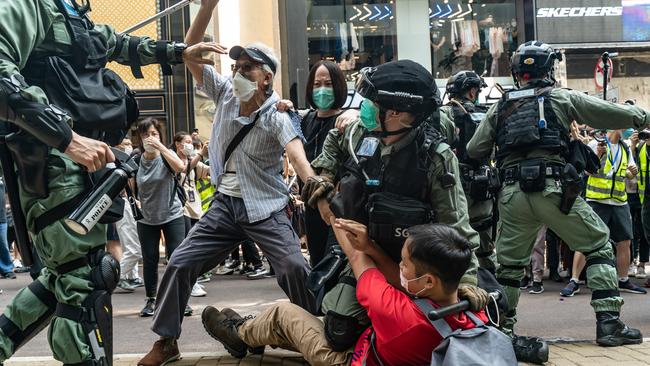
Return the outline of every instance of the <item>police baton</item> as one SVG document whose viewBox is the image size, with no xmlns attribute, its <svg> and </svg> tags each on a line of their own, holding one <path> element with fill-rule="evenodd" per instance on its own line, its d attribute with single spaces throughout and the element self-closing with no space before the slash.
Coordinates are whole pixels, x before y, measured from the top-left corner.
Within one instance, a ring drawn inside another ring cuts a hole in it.
<svg viewBox="0 0 650 366">
<path fill-rule="evenodd" d="M 184 8 L 194 2 L 199 3 L 201 2 L 198 0 L 181 0 L 181 1 L 167 8 L 148 18 L 143 20 L 136 24 L 126 29 L 121 33 L 127 34 L 139 29 L 149 24 L 175 12 Z"/>
<path fill-rule="evenodd" d="M 427 315 L 430 320 L 434 321 L 445 317 L 449 315 L 461 312 L 470 309 L 470 302 L 467 300 L 463 300 L 458 303 L 436 309 L 430 311 Z M 500 299 L 501 293 L 497 291 L 489 292 L 489 296 L 493 298 L 495 301 Z"/>
</svg>

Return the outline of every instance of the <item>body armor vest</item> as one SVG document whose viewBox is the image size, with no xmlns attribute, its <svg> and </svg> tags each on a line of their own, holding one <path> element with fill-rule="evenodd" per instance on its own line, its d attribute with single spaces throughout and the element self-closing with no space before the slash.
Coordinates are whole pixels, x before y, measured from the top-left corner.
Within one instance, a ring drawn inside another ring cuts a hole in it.
<svg viewBox="0 0 650 366">
<path fill-rule="evenodd" d="M 559 122 L 551 106 L 550 93 L 552 87 L 516 90 L 505 93 L 498 105 L 496 142 L 497 150 L 496 157 L 498 166 L 500 166 L 502 159 L 512 153 L 519 152 L 525 153 L 532 150 L 540 149 L 545 150 L 552 154 L 559 154 L 564 155 L 568 152 L 569 133 Z"/>
<path fill-rule="evenodd" d="M 477 106 L 473 103 L 463 100 L 462 107 L 455 103 L 450 103 L 453 112 L 454 124 L 458 130 L 458 138 L 452 146 L 459 161 L 459 165 L 464 193 L 476 201 L 483 201 L 491 199 L 494 191 L 498 189 L 499 182 L 494 180 L 498 174 L 490 167 L 488 159 L 477 160 L 469 158 L 466 148 L 469 142 L 474 135 L 479 124 L 484 119 L 487 109 L 481 106 Z"/>
<path fill-rule="evenodd" d="M 429 183 L 428 170 L 431 151 L 435 149 L 439 143 L 443 141 L 443 137 L 430 124 L 426 123 L 419 127 L 420 130 L 412 143 L 391 154 L 387 163 L 382 159 L 379 146 L 370 157 L 358 156 L 359 164 L 351 157 L 344 163 L 340 181 L 341 187 L 332 207 L 337 216 L 352 219 L 367 225 L 368 221 L 367 203 L 369 195 L 379 192 L 390 193 L 419 201 L 426 201 Z M 373 138 L 372 132 L 366 132 L 354 150 L 358 153 L 364 140 L 368 138 Z M 368 180 L 377 182 L 379 185 L 368 185 Z"/>
<path fill-rule="evenodd" d="M 454 125 L 459 129 L 458 140 L 451 146 L 455 151 L 460 163 L 472 165 L 472 167 L 477 168 L 482 165 L 487 165 L 487 158 L 483 161 L 477 161 L 472 159 L 467 155 L 466 148 L 469 142 L 474 135 L 479 124 L 484 118 L 487 111 L 485 107 L 475 105 L 475 104 L 466 101 L 462 103 L 462 108 L 458 105 L 454 103 L 450 104 L 453 113 Z"/>
<path fill-rule="evenodd" d="M 359 159 L 358 163 L 351 157 L 345 162 L 339 191 L 332 201 L 330 207 L 336 216 L 354 220 L 368 226 L 368 234 L 371 239 L 376 241 L 394 261 L 399 262 L 401 250 L 408 233 L 408 228 L 416 225 L 435 222 L 435 215 L 429 203 L 428 188 L 430 184 L 428 174 L 431 156 L 443 138 L 430 124 L 425 123 L 420 127 L 415 140 L 398 151 L 392 152 L 388 160 L 383 159 L 377 142 L 371 132 L 366 132 L 354 151 Z M 377 149 L 364 151 L 364 146 L 374 140 Z M 439 178 L 444 186 L 449 178 L 448 173 Z"/>
<path fill-rule="evenodd" d="M 133 93 L 119 75 L 105 67 L 109 60 L 107 39 L 95 29 L 91 20 L 85 15 L 71 14 L 72 10 L 67 9 L 64 0 L 54 0 L 60 12 L 64 15 L 72 42 L 66 54 L 42 51 L 32 53 L 22 73 L 29 84 L 39 86 L 45 93 L 51 103 L 68 113 L 73 121 L 73 130 L 81 135 L 106 142 L 110 145 L 118 145 L 127 133 L 129 126 L 139 117 L 138 108 Z M 121 49 L 122 45 L 117 44 L 115 49 Z M 120 36 L 117 43 L 122 42 Z"/>
</svg>

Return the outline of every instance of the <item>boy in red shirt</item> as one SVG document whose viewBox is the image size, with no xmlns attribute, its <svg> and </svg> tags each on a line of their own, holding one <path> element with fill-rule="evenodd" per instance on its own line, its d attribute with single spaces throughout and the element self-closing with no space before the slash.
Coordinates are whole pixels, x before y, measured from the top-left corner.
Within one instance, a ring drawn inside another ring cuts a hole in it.
<svg viewBox="0 0 650 366">
<path fill-rule="evenodd" d="M 348 259 L 357 280 L 357 296 L 360 303 L 368 312 L 373 327 L 366 330 L 360 338 L 355 348 L 342 352 L 333 351 L 326 340 L 322 321 L 294 304 L 282 303 L 271 307 L 255 318 L 243 318 L 230 309 L 218 310 L 208 305 L 202 315 L 203 324 L 210 335 L 222 343 L 232 356 L 242 358 L 250 348 L 252 352 L 261 352 L 266 344 L 301 352 L 310 365 L 421 365 L 430 363 L 432 351 L 443 340 L 412 299 L 413 296 L 429 299 L 435 308 L 458 303 L 457 288 L 461 278 L 469 267 L 471 258 L 471 244 L 454 229 L 446 225 L 432 224 L 416 226 L 409 229 L 410 235 L 402 249 L 402 260 L 400 264 L 400 279 L 402 290 L 392 286 L 377 268 L 372 258 L 366 254 L 373 245 L 368 238 L 366 226 L 349 220 L 335 219 L 334 224 L 336 236 Z M 473 329 L 474 324 L 463 312 L 445 318 L 452 329 Z M 482 311 L 476 314 L 487 324 L 486 315 Z M 371 342 L 373 332 L 375 341 Z"/>
</svg>

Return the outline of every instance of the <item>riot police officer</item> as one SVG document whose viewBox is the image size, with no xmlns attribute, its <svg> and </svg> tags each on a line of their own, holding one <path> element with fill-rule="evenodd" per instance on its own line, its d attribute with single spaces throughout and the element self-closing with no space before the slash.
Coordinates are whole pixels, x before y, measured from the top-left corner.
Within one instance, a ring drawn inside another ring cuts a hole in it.
<svg viewBox="0 0 650 366">
<path fill-rule="evenodd" d="M 478 105 L 478 99 L 481 89 L 487 86 L 482 78 L 476 73 L 472 71 L 460 71 L 448 79 L 446 86 L 446 92 L 449 97 L 449 103 L 440 108 L 441 113 L 446 114 L 453 123 L 450 128 L 446 125 L 441 123 L 441 128 L 443 135 L 447 136 L 447 141 L 456 154 L 459 161 L 460 172 L 464 190 L 467 200 L 471 226 L 480 234 L 480 248 L 475 252 L 480 266 L 494 272 L 496 260 L 492 235 L 493 224 L 493 191 L 498 185 L 498 177 L 495 170 L 491 168 L 488 159 L 476 160 L 467 157 L 466 147 L 477 127 L 484 117 L 488 108 Z"/>
<path fill-rule="evenodd" d="M 608 242 L 609 230 L 588 205 L 569 184 L 576 175 L 575 167 L 567 161 L 571 124 L 574 120 L 586 123 L 596 128 L 640 128 L 650 121 L 649 113 L 640 108 L 614 104 L 575 91 L 556 88 L 553 73 L 554 60 L 561 60 L 561 54 L 542 41 L 530 41 L 518 47 L 511 60 L 511 70 L 518 89 L 505 93 L 499 102 L 491 107 L 467 147 L 468 156 L 475 159 L 484 159 L 490 156 L 496 145 L 496 161 L 504 184 L 499 194 L 499 220 L 496 247 L 498 264 L 497 278 L 504 287 L 509 303 L 509 312 L 501 324 L 511 335 L 516 319 L 516 309 L 520 293 L 519 284 L 524 275 L 524 269 L 529 263 L 535 237 L 541 226 L 545 224 L 567 243 L 573 250 L 585 253 L 587 260 L 587 279 L 592 291 L 591 305 L 595 309 L 597 321 L 596 332 L 597 344 L 605 346 L 642 343 L 640 330 L 627 327 L 619 318 L 623 298 L 619 295 L 612 245 Z M 516 338 L 515 347 L 518 357 L 537 362 L 544 362 L 544 344 L 535 339 Z"/>
<path fill-rule="evenodd" d="M 347 127 L 343 136 L 333 129 L 327 137 L 322 152 L 312 163 L 319 176 L 309 178 L 303 190 L 303 199 L 313 205 L 317 203 L 321 214 L 328 223 L 333 216 L 351 219 L 367 225 L 370 238 L 376 243 L 372 255 L 389 281 L 396 286 L 400 284 L 398 263 L 400 259 L 400 251 L 410 226 L 433 221 L 448 224 L 456 229 L 478 247 L 478 234 L 471 228 L 456 157 L 432 124 L 423 122 L 434 113 L 434 119 L 446 117 L 437 110 L 440 103 L 439 94 L 432 75 L 420 65 L 410 60 L 400 60 L 361 70 L 356 90 L 364 99 L 361 106 L 360 119 Z M 325 331 L 329 344 L 336 350 L 344 350 L 353 345 L 361 331 L 370 324 L 365 311 L 356 300 L 354 279 L 348 266 L 342 273 L 338 284 L 326 294 L 321 308 L 325 315 Z M 476 287 L 477 262 L 474 256 L 471 268 L 462 279 L 460 294 L 469 299 L 475 308 L 483 308 L 488 294 Z M 334 178 L 340 175 L 339 190 L 334 196 Z"/>
<path fill-rule="evenodd" d="M 116 158 L 108 147 L 120 142 L 138 115 L 134 96 L 118 75 L 104 67 L 109 60 L 131 65 L 135 75 L 142 77 L 139 65 L 160 63 L 165 73 L 171 72 L 170 65 L 190 61 L 210 62 L 200 57 L 200 52 L 212 50 L 212 46 L 203 45 L 189 50 L 183 44 L 118 34 L 111 27 L 92 23 L 88 17 L 91 5 L 86 1 L 80 4 L 75 0 L 0 1 L 0 120 L 11 155 L 2 157 L 5 177 L 18 175 L 19 192 L 8 192 L 15 198 L 19 193 L 22 209 L 14 206 L 14 212 L 25 213 L 26 224 L 44 268 L 34 282 L 19 292 L 0 317 L 0 363 L 50 323 L 49 341 L 55 358 L 67 365 L 112 365 L 112 315 L 110 295 L 119 277 L 119 264 L 105 251 L 106 227 L 102 224 L 95 225 L 86 235 L 81 235 L 65 226 L 64 221 L 90 189 L 88 172 L 97 172 Z M 15 164 L 6 167 L 5 161 L 12 158 Z"/>
</svg>

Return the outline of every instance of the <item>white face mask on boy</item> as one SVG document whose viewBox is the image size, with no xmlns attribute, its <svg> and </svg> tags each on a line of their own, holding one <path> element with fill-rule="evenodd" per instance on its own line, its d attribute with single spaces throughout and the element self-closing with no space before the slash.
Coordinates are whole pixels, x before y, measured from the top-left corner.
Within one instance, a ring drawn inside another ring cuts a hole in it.
<svg viewBox="0 0 650 366">
<path fill-rule="evenodd" d="M 400 282 L 402 286 L 406 291 L 409 294 L 416 297 L 425 290 L 426 290 L 426 287 L 424 287 L 419 291 L 416 293 L 412 293 L 409 289 L 409 283 L 413 281 L 416 281 L 426 276 L 424 275 L 414 279 L 408 280 L 404 275 L 401 269 L 400 270 Z"/>
</svg>

